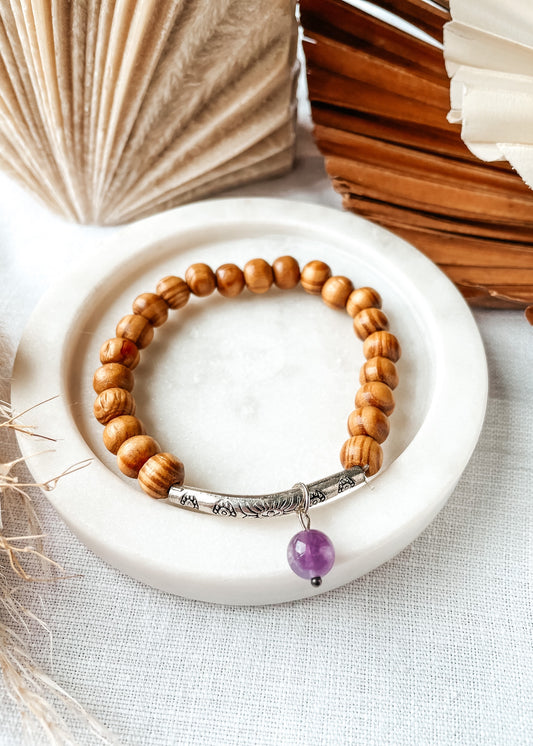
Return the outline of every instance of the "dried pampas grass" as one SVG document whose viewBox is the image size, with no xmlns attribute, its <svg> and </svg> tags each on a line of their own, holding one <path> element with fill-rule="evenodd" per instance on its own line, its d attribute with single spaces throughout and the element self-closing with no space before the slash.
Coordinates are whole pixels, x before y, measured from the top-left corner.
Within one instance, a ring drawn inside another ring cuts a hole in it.
<svg viewBox="0 0 533 746">
<path fill-rule="evenodd" d="M 54 581 L 66 576 L 63 571 L 45 552 L 37 514 L 27 490 L 36 486 L 51 490 L 58 480 L 74 470 L 83 468 L 84 464 L 75 465 L 43 484 L 37 485 L 20 477 L 18 473 L 25 459 L 6 460 L 2 455 L 9 447 L 15 431 L 46 440 L 51 440 L 21 423 L 20 416 L 13 416 L 7 403 L 0 401 L 0 669 L 7 692 L 19 707 L 24 731 L 29 743 L 43 743 L 43 736 L 52 744 L 74 744 L 75 740 L 60 712 L 73 716 L 104 743 L 116 743 L 115 739 L 42 669 L 32 661 L 26 640 L 35 624 L 46 630 L 45 626 L 23 600 L 23 591 L 37 583 Z"/>
</svg>

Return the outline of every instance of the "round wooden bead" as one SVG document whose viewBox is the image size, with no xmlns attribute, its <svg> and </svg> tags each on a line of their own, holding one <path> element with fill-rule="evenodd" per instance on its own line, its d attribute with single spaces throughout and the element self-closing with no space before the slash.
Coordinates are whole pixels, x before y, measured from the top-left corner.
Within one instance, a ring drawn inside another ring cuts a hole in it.
<svg viewBox="0 0 533 746">
<path fill-rule="evenodd" d="M 146 461 L 140 470 L 138 476 L 138 480 L 141 487 L 149 496 L 158 499 L 167 497 L 169 488 L 174 484 L 182 485 L 184 480 L 184 467 L 182 462 L 170 453 L 157 453 Z"/>
<path fill-rule="evenodd" d="M 367 406 L 355 409 L 349 416 L 348 421 L 348 431 L 352 436 L 363 435 L 368 435 L 381 444 L 385 441 L 388 436 L 390 429 L 389 421 L 384 412 L 377 408 L 372 406 Z"/>
<path fill-rule="evenodd" d="M 273 262 L 272 267 L 275 285 L 281 289 L 292 289 L 297 285 L 300 279 L 300 271 L 298 262 L 291 256 L 283 256 L 278 258 Z"/>
<path fill-rule="evenodd" d="M 167 304 L 171 309 L 176 310 L 186 305 L 190 296 L 190 288 L 184 280 L 175 276 L 166 276 L 157 283 L 156 292 Z"/>
<path fill-rule="evenodd" d="M 144 317 L 155 327 L 161 326 L 168 319 L 168 306 L 162 297 L 154 293 L 143 293 L 136 297 L 132 305 L 133 312 Z"/>
<path fill-rule="evenodd" d="M 341 462 L 344 468 L 348 469 L 354 466 L 359 466 L 363 467 L 368 466 L 367 475 L 372 476 L 376 474 L 381 467 L 383 460 L 383 455 L 381 447 L 371 436 L 359 435 L 350 438 L 346 440 L 342 447 L 340 457 Z"/>
<path fill-rule="evenodd" d="M 185 274 L 185 280 L 191 291 L 195 295 L 199 297 L 206 297 L 213 293 L 216 287 L 216 277 L 211 267 L 204 263 L 196 263 L 189 266 Z"/>
<path fill-rule="evenodd" d="M 119 448 L 127 439 L 137 435 L 145 434 L 144 424 L 138 419 L 131 415 L 122 415 L 111 420 L 105 427 L 103 433 L 103 441 L 106 448 L 113 454 L 117 454 Z"/>
<path fill-rule="evenodd" d="M 136 314 L 130 314 L 123 317 L 117 325 L 116 330 L 117 337 L 126 338 L 133 342 L 138 348 L 142 349 L 148 346 L 152 340 L 154 335 L 154 330 L 150 322 L 143 316 Z"/>
<path fill-rule="evenodd" d="M 361 385 L 371 381 L 380 381 L 384 383 L 392 390 L 398 385 L 399 379 L 396 367 L 392 361 L 387 358 L 378 356 L 371 358 L 365 362 L 361 368 L 359 380 Z"/>
<path fill-rule="evenodd" d="M 327 279 L 322 288 L 321 292 L 322 298 L 326 305 L 334 309 L 343 309 L 349 296 L 353 289 L 353 284 L 347 277 L 341 276 L 334 276 Z"/>
<path fill-rule="evenodd" d="M 121 471 L 127 476 L 132 478 L 136 478 L 140 470 L 147 460 L 160 451 L 160 447 L 155 439 L 147 435 L 135 435 L 122 443 L 117 452 L 117 463 Z"/>
<path fill-rule="evenodd" d="M 401 356 L 401 347 L 396 337 L 388 331 L 377 331 L 367 337 L 364 342 L 363 347 L 364 356 L 368 359 L 375 357 L 383 357 L 387 358 L 393 362 L 397 362 Z"/>
<path fill-rule="evenodd" d="M 370 287 L 362 287 L 354 290 L 347 299 L 346 309 L 350 316 L 354 317 L 357 313 L 363 309 L 372 307 L 381 309 L 382 301 L 381 297 L 377 291 Z"/>
<path fill-rule="evenodd" d="M 391 390 L 387 385 L 378 381 L 365 383 L 361 386 L 356 395 L 355 405 L 358 409 L 367 406 L 376 407 L 381 410 L 387 415 L 391 414 L 395 406 L 394 398 Z"/>
<path fill-rule="evenodd" d="M 389 324 L 387 317 L 380 309 L 374 308 L 366 308 L 358 312 L 353 319 L 353 324 L 354 330 L 361 340 L 365 340 L 371 334 L 375 332 L 387 329 Z"/>
<path fill-rule="evenodd" d="M 108 340 L 100 347 L 100 360 L 102 364 L 113 363 L 119 363 L 133 370 L 138 365 L 140 358 L 139 350 L 134 343 L 127 339 L 117 337 Z"/>
<path fill-rule="evenodd" d="M 131 393 L 121 388 L 111 388 L 105 390 L 99 394 L 94 404 L 93 410 L 96 418 L 101 424 L 106 424 L 111 420 L 122 415 L 133 415 L 135 412 L 135 402 Z"/>
<path fill-rule="evenodd" d="M 216 271 L 216 282 L 218 291 L 222 296 L 232 298 L 238 296 L 244 288 L 245 284 L 244 274 L 240 268 L 234 264 L 228 263 L 220 266 Z"/>
<path fill-rule="evenodd" d="M 267 292 L 273 284 L 274 278 L 272 267 L 264 260 L 259 258 L 248 261 L 245 265 L 243 271 L 247 288 L 254 294 L 262 294 Z"/>
<path fill-rule="evenodd" d="M 331 275 L 331 270 L 329 266 L 320 260 L 313 260 L 305 265 L 301 272 L 300 282 L 306 292 L 315 295 L 320 295 L 323 286 L 326 281 Z"/>
<path fill-rule="evenodd" d="M 133 374 L 129 368 L 119 363 L 106 363 L 97 369 L 93 377 L 93 387 L 98 395 L 103 391 L 110 388 L 119 388 L 131 391 L 134 385 L 134 379 Z"/>
</svg>

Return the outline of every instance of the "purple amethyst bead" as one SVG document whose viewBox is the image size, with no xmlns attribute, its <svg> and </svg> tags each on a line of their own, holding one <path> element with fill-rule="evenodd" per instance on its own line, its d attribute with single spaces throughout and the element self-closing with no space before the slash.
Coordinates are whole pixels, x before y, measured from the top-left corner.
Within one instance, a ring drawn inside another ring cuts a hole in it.
<svg viewBox="0 0 533 746">
<path fill-rule="evenodd" d="M 308 529 L 300 532 L 293 536 L 288 545 L 287 552 L 288 563 L 294 573 L 303 578 L 310 579 L 320 578 L 332 569 L 335 558 L 335 551 L 332 543 L 328 536 L 322 532 L 314 529 Z"/>
</svg>

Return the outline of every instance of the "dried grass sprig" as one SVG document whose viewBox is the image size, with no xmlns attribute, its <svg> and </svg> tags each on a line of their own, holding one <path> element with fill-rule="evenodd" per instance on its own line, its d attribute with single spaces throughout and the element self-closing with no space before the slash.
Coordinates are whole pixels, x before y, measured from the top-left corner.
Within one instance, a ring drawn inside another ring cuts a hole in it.
<svg viewBox="0 0 533 746">
<path fill-rule="evenodd" d="M 23 531 L 9 536 L 0 519 L 0 669 L 7 692 L 19 707 L 24 732 L 29 743 L 43 743 L 43 734 L 50 744 L 60 745 L 75 744 L 76 740 L 69 729 L 59 709 L 72 716 L 102 742 L 110 744 L 118 743 L 112 735 L 42 669 L 32 659 L 23 635 L 29 636 L 31 626 L 36 624 L 49 632 L 41 619 L 17 598 L 21 590 L 34 583 L 55 581 L 66 576 L 60 565 L 46 554 L 43 547 L 43 536 L 32 500 L 27 490 L 36 487 L 51 491 L 59 480 L 87 466 L 90 460 L 80 462 L 69 467 L 59 474 L 40 484 L 19 478 L 13 471 L 27 460 L 23 456 L 6 462 L 0 452 L 0 517 L 9 515 Z M 13 438 L 15 432 L 49 441 L 55 440 L 37 432 L 19 419 L 35 407 L 31 407 L 21 413 L 15 415 L 6 401 L 0 401 L 0 431 Z"/>
</svg>

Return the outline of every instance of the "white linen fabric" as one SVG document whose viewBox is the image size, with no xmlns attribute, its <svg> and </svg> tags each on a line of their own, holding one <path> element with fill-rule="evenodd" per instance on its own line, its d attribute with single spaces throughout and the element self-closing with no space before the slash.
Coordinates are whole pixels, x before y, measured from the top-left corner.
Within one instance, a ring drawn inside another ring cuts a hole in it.
<svg viewBox="0 0 533 746">
<path fill-rule="evenodd" d="M 223 607 L 178 598 L 144 586 L 113 569 L 87 551 L 58 518 L 38 489 L 33 494 L 47 539 L 48 552 L 74 577 L 28 590 L 26 597 L 51 631 L 33 628 L 31 648 L 35 659 L 124 744 L 148 746 L 227 744 L 317 746 L 325 744 L 474 746 L 531 744 L 533 729 L 533 678 L 531 588 L 532 550 L 531 488 L 533 473 L 533 331 L 520 312 L 475 311 L 486 348 L 490 374 L 490 395 L 486 420 L 479 444 L 452 498 L 427 530 L 397 557 L 358 581 L 310 600 L 269 607 Z M 25 322 L 40 296 L 69 263 L 90 251 L 104 230 L 67 224 L 47 212 L 4 177 L 0 177 L 0 255 L 2 266 L 0 318 L 11 360 Z M 278 180 L 252 185 L 231 195 L 278 196 L 338 205 L 304 120 L 299 129 L 299 159 L 295 172 Z M 22 744 L 23 732 L 18 712 L 0 684 L 0 746 Z M 85 746 L 98 741 L 77 724 L 71 722 L 76 742 Z M 9 364 L 0 374 L 9 376 Z"/>
</svg>

